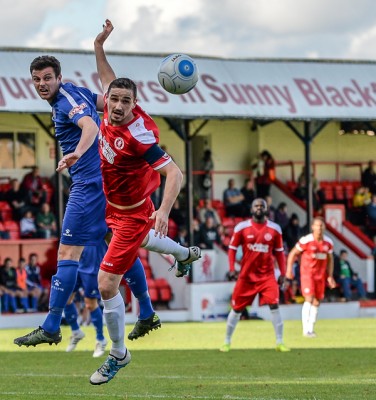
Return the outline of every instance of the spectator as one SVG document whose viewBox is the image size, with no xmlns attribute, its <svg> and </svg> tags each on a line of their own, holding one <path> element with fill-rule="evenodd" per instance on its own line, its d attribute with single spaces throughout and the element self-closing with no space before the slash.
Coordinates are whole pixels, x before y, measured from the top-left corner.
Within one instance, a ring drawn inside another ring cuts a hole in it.
<svg viewBox="0 0 376 400">
<path fill-rule="evenodd" d="M 20 224 L 20 234 L 21 238 L 36 238 L 37 236 L 37 228 L 35 222 L 35 218 L 31 210 L 27 210 L 29 211 L 26 211 L 23 218 L 21 219 Z"/>
<path fill-rule="evenodd" d="M 43 187 L 42 179 L 39 174 L 39 167 L 33 166 L 30 173 L 26 174 L 23 179 L 21 186 L 26 191 L 28 200 L 28 206 L 35 212 L 37 212 L 42 204 L 46 201 L 46 192 Z"/>
<path fill-rule="evenodd" d="M 371 194 L 368 187 L 363 186 L 359 186 L 361 187 L 357 188 L 353 198 L 353 207 L 358 208 L 364 207 L 370 203 L 371 201 Z"/>
<path fill-rule="evenodd" d="M 275 217 L 274 222 L 278 224 L 281 228 L 283 233 L 289 223 L 289 217 L 287 213 L 287 205 L 285 202 L 281 202 L 278 206 L 276 211 L 275 213 Z"/>
<path fill-rule="evenodd" d="M 12 209 L 13 219 L 19 221 L 22 217 L 27 209 L 27 203 L 28 199 L 26 191 L 22 188 L 18 179 L 12 179 L 10 183 L 11 187 L 7 192 L 6 190 L 4 197 Z"/>
<path fill-rule="evenodd" d="M 369 233 L 371 234 L 376 228 L 376 194 L 372 195 L 371 203 L 369 203 L 366 207 L 366 213 L 368 220 L 368 225 Z"/>
<path fill-rule="evenodd" d="M 192 227 L 193 229 L 193 237 L 192 239 L 193 245 L 198 246 L 199 246 L 200 240 L 200 223 L 197 219 L 193 219 Z"/>
<path fill-rule="evenodd" d="M 48 311 L 48 295 L 49 297 L 48 289 L 42 285 L 41 273 L 41 269 L 38 263 L 38 257 L 36 253 L 31 253 L 29 256 L 29 261 L 25 268 L 27 273 L 27 287 L 28 291 L 33 297 L 37 297 L 38 299 L 37 307 L 35 307 L 35 303 L 32 304 L 32 308 L 36 308 L 41 311 Z"/>
<path fill-rule="evenodd" d="M 42 203 L 41 209 L 38 213 L 36 217 L 36 222 L 38 237 L 43 238 L 57 237 L 57 228 L 55 215 L 51 212 L 49 203 Z"/>
<path fill-rule="evenodd" d="M 265 200 L 266 200 L 267 205 L 268 215 L 267 214 L 268 219 L 274 222 L 275 220 L 275 216 L 276 210 L 272 203 L 273 203 L 273 200 L 271 196 L 266 196 Z"/>
<path fill-rule="evenodd" d="M 371 159 L 368 163 L 368 167 L 362 172 L 361 178 L 361 182 L 362 186 L 367 187 L 368 187 L 370 191 L 372 194 L 376 194 L 376 173 L 374 163 Z"/>
<path fill-rule="evenodd" d="M 29 293 L 27 287 L 27 273 L 25 268 L 26 264 L 26 262 L 25 258 L 21 257 L 19 260 L 18 265 L 16 269 L 17 277 L 17 285 L 19 289 L 23 291 L 22 297 L 20 297 L 24 311 L 25 312 L 29 311 L 30 310 L 29 303 Z M 34 304 L 34 299 L 32 296 L 32 301 Z M 36 311 L 36 308 L 33 310 Z"/>
<path fill-rule="evenodd" d="M 200 223 L 204 223 L 208 217 L 212 217 L 213 218 L 215 227 L 219 226 L 221 223 L 221 219 L 218 213 L 215 208 L 213 208 L 211 199 L 205 197 L 204 202 L 204 206 L 199 209 L 199 217 Z"/>
<path fill-rule="evenodd" d="M 213 163 L 211 150 L 208 149 L 204 151 L 204 152 L 200 168 L 204 173 L 204 174 L 200 176 L 201 180 L 201 185 L 203 193 L 202 192 L 202 197 L 205 198 L 209 198 L 210 196 L 210 192 L 212 185 L 211 172 L 213 171 L 214 167 L 214 163 Z"/>
<path fill-rule="evenodd" d="M 3 304 L 2 304 L 4 312 L 18 312 L 17 302 L 17 298 L 20 298 L 24 311 L 27 311 L 27 297 L 26 293 L 19 288 L 17 284 L 17 272 L 13 265 L 12 259 L 8 257 L 4 260 L 4 264 L 0 270 L 0 284 L 4 289 L 3 300 Z"/>
<path fill-rule="evenodd" d="M 300 223 L 299 218 L 297 214 L 293 213 L 290 218 L 285 230 L 284 235 L 283 233 L 285 244 L 286 242 L 287 250 L 289 251 L 293 248 L 303 234 L 303 230 L 300 226 Z"/>
<path fill-rule="evenodd" d="M 57 200 L 59 195 L 59 189 L 57 186 L 57 182 L 58 176 L 61 176 L 62 186 L 62 194 L 63 210 L 65 210 L 68 200 L 70 192 L 70 188 L 72 184 L 72 180 L 71 180 L 70 176 L 65 173 L 56 173 L 50 177 L 50 181 L 53 187 L 54 199 L 55 204 L 57 204 Z"/>
<path fill-rule="evenodd" d="M 182 245 L 182 246 L 189 247 L 188 236 L 188 232 L 186 227 L 184 226 L 180 226 L 178 229 L 178 231 L 176 237 L 174 238 L 175 242 L 176 242 Z"/>
<path fill-rule="evenodd" d="M 352 292 L 351 288 L 356 289 L 358 297 L 363 300 L 366 299 L 366 292 L 362 281 L 359 277 L 357 273 L 354 272 L 348 260 L 348 252 L 342 248 L 339 255 L 338 262 L 336 262 L 334 267 L 335 275 L 339 277 L 339 281 L 345 299 L 348 301 L 352 300 Z"/>
<path fill-rule="evenodd" d="M 170 212 L 169 218 L 175 222 L 178 227 L 185 225 L 185 216 L 180 207 L 180 203 L 178 198 L 177 198 L 174 203 Z"/>
<path fill-rule="evenodd" d="M 235 182 L 232 178 L 228 180 L 228 188 L 224 191 L 223 196 L 223 201 L 225 206 L 226 212 L 227 217 L 243 217 L 244 213 L 243 203 L 244 199 L 243 195 L 238 188 L 235 187 Z"/>
<path fill-rule="evenodd" d="M 3 220 L 1 212 L 0 215 L 0 239 L 10 239 L 10 234 L 8 230 L 5 227 L 3 223 Z"/>
<path fill-rule="evenodd" d="M 275 162 L 271 154 L 265 149 L 260 155 L 260 162 L 258 164 L 259 169 L 257 170 L 256 183 L 256 187 L 257 197 L 261 197 L 265 199 L 266 197 L 270 195 L 270 187 L 272 183 L 275 179 Z"/>
<path fill-rule="evenodd" d="M 256 196 L 254 188 L 254 183 L 252 179 L 248 178 L 244 181 L 244 185 L 241 189 L 241 193 L 243 194 L 244 198 L 243 202 L 244 210 L 244 217 L 250 217 L 251 215 L 251 209 L 252 203 Z"/>
<path fill-rule="evenodd" d="M 200 229 L 200 247 L 203 249 L 214 249 L 214 243 L 218 244 L 219 246 L 221 243 L 221 239 L 217 228 L 215 227 L 214 220 L 212 217 L 207 217 L 204 224 L 201 224 Z"/>
</svg>

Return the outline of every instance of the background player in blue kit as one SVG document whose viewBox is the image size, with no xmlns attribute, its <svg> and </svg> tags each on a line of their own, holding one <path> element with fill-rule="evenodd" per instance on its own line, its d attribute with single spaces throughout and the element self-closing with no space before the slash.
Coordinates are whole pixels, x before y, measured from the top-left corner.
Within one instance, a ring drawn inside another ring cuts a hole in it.
<svg viewBox="0 0 376 400">
<path fill-rule="evenodd" d="M 67 353 L 73 351 L 76 347 L 79 341 L 85 337 L 85 333 L 80 328 L 78 322 L 78 311 L 74 301 L 75 293 L 82 287 L 84 291 L 84 297 L 85 307 L 89 310 L 91 323 L 93 324 L 96 332 L 96 342 L 95 349 L 93 353 L 93 357 L 99 357 L 103 355 L 107 344 L 107 340 L 103 334 L 103 314 L 98 301 L 100 297 L 98 286 L 98 274 L 99 266 L 107 249 L 107 243 L 104 241 L 96 246 L 85 246 L 79 262 L 78 274 L 77 279 L 76 286 L 73 293 L 64 310 L 65 320 L 71 326 L 72 332 L 69 344 L 66 349 Z"/>
</svg>

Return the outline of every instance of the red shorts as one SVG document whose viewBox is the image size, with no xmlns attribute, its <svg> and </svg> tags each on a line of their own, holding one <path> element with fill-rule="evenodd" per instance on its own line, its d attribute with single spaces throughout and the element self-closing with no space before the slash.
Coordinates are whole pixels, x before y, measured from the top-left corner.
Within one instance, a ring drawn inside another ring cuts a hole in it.
<svg viewBox="0 0 376 400">
<path fill-rule="evenodd" d="M 106 208 L 106 223 L 112 230 L 113 235 L 107 251 L 101 263 L 100 269 L 106 272 L 119 275 L 123 275 L 132 266 L 138 255 L 138 251 L 142 242 L 154 224 L 154 220 L 149 219 L 155 209 L 151 199 L 147 198 L 144 203 L 139 206 L 129 210 L 120 210 L 108 204 Z"/>
<path fill-rule="evenodd" d="M 232 297 L 232 308 L 236 311 L 241 311 L 247 306 L 251 305 L 253 301 L 257 294 L 259 294 L 259 305 L 272 304 L 279 304 L 279 287 L 273 275 L 270 278 L 256 282 L 252 282 L 239 278 L 235 286 Z"/>
<path fill-rule="evenodd" d="M 302 275 L 301 278 L 301 290 L 303 297 L 308 296 L 313 296 L 317 299 L 319 300 L 324 299 L 326 282 L 325 277 L 321 277 L 315 278 L 311 275 Z"/>
</svg>

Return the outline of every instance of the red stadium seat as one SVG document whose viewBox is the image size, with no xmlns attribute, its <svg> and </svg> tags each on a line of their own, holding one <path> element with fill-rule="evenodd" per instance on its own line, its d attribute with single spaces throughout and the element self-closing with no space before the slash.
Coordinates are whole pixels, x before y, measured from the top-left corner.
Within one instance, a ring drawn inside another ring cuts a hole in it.
<svg viewBox="0 0 376 400">
<path fill-rule="evenodd" d="M 0 211 L 2 218 L 3 221 L 7 221 L 12 220 L 12 209 L 7 201 L 0 201 Z"/>
<path fill-rule="evenodd" d="M 9 231 L 10 239 L 20 239 L 20 227 L 18 222 L 12 220 L 4 221 L 4 224 L 5 229 Z"/>
<path fill-rule="evenodd" d="M 159 302 L 167 303 L 171 301 L 172 297 L 172 292 L 171 287 L 167 280 L 163 278 L 159 278 L 155 280 L 155 284 L 158 290 L 159 294 Z"/>
<path fill-rule="evenodd" d="M 159 300 L 159 294 L 157 286 L 156 288 L 155 280 L 150 278 L 148 280 L 147 278 L 147 283 L 149 291 L 150 298 L 152 302 L 158 302 Z"/>
</svg>

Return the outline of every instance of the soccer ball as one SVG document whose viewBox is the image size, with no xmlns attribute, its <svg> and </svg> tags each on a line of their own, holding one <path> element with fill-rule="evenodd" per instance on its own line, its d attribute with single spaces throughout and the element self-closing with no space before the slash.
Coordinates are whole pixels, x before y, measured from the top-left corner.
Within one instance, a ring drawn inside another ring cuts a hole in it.
<svg viewBox="0 0 376 400">
<path fill-rule="evenodd" d="M 168 92 L 174 94 L 184 94 L 194 88 L 198 80 L 198 69 L 194 60 L 189 56 L 182 54 L 172 54 L 165 58 L 160 64 L 158 72 L 158 80 L 162 87 Z"/>
</svg>

